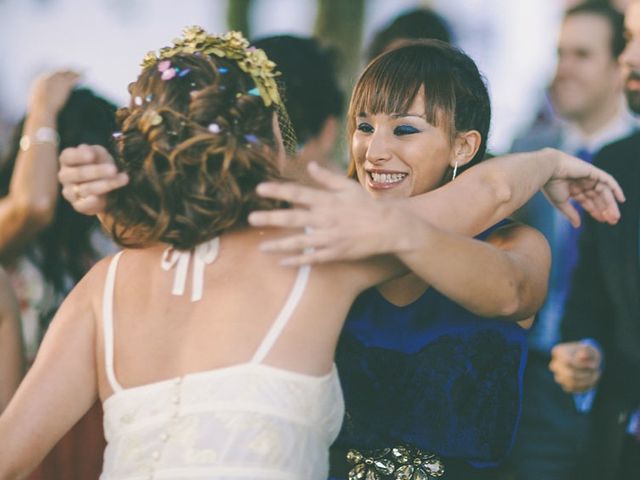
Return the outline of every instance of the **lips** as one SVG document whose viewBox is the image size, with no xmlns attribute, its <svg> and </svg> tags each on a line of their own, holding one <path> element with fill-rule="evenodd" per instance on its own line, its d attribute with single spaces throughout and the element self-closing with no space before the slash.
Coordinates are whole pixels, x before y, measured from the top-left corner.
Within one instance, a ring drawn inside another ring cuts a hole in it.
<svg viewBox="0 0 640 480">
<path fill-rule="evenodd" d="M 368 185 L 374 189 L 386 189 L 393 188 L 402 183 L 409 173 L 395 171 L 381 170 L 367 170 Z"/>
<path fill-rule="evenodd" d="M 626 89 L 629 90 L 636 91 L 640 91 L 640 79 L 631 78 L 627 80 L 626 85 Z"/>
<path fill-rule="evenodd" d="M 636 91 L 640 91 L 640 72 L 636 71 L 631 71 L 628 75 L 625 85 L 626 89 L 629 90 Z"/>
</svg>

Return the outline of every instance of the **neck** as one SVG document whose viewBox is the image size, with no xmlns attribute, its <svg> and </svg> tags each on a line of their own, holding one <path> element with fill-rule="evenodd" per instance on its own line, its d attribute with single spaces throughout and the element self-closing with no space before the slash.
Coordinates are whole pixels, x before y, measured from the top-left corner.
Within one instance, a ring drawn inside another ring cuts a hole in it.
<svg viewBox="0 0 640 480">
<path fill-rule="evenodd" d="M 607 102 L 604 103 L 603 107 L 579 119 L 575 119 L 575 124 L 580 132 L 586 137 L 593 135 L 603 129 L 619 115 L 622 107 L 622 103 L 618 97 L 616 100 Z"/>
</svg>

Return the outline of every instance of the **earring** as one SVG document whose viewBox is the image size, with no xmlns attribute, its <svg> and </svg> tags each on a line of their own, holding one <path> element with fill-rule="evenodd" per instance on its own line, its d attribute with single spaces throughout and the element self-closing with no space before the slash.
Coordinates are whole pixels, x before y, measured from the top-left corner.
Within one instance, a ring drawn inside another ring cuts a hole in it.
<svg viewBox="0 0 640 480">
<path fill-rule="evenodd" d="M 458 165 L 458 161 L 456 161 L 453 169 L 452 180 L 452 181 L 456 178 L 457 174 Z"/>
</svg>

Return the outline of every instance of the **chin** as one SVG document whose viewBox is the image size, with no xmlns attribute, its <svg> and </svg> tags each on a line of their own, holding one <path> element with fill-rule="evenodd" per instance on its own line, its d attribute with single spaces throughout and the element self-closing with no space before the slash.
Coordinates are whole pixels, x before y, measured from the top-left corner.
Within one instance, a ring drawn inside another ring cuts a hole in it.
<svg viewBox="0 0 640 480">
<path fill-rule="evenodd" d="M 379 198 L 407 198 L 411 196 L 411 192 L 405 189 L 399 187 L 381 190 L 367 187 L 367 191 L 374 197 Z"/>
<path fill-rule="evenodd" d="M 636 114 L 640 114 L 640 91 L 635 90 L 631 91 L 632 90 L 628 90 L 625 92 L 629 107 L 632 112 Z"/>
</svg>

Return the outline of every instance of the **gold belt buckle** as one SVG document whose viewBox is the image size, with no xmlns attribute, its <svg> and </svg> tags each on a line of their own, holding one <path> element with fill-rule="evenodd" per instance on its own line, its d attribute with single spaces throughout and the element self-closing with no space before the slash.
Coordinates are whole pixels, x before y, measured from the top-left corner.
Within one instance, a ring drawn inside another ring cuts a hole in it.
<svg viewBox="0 0 640 480">
<path fill-rule="evenodd" d="M 352 449 L 347 452 L 346 459 L 350 465 L 354 465 L 348 473 L 348 480 L 431 480 L 436 479 L 444 475 L 445 469 L 442 460 L 435 454 L 424 452 L 412 446 L 402 445 L 368 452 L 362 452 Z"/>
</svg>

